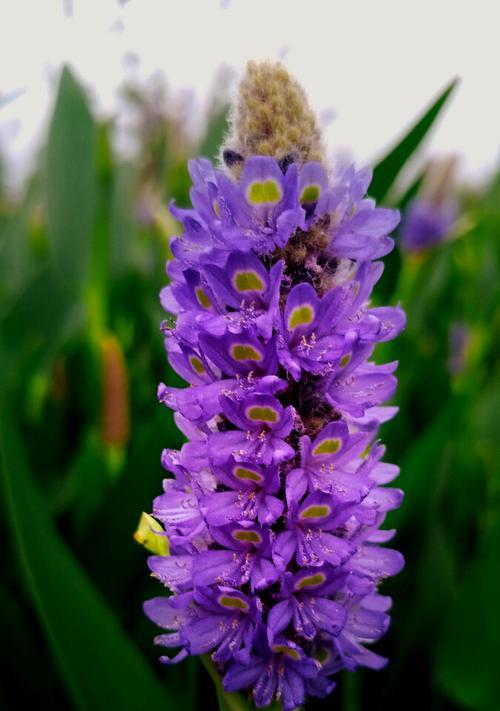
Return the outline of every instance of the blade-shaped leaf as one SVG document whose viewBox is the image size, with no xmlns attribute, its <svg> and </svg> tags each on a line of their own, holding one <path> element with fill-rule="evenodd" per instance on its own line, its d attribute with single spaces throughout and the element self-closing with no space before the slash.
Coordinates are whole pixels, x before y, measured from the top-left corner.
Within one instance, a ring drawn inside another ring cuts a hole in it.
<svg viewBox="0 0 500 711">
<path fill-rule="evenodd" d="M 434 102 L 417 121 L 393 149 L 376 165 L 374 169 L 372 182 L 369 189 L 370 195 L 379 201 L 385 197 L 405 164 L 427 135 L 457 85 L 458 79 L 454 79 Z"/>
<path fill-rule="evenodd" d="M 94 216 L 96 129 L 83 92 L 68 68 L 64 68 L 61 76 L 55 108 L 50 128 L 47 152 L 47 200 L 49 236 L 54 263 L 59 276 L 69 288 L 76 290 L 83 285 L 88 275 L 91 250 L 91 235 Z"/>
<path fill-rule="evenodd" d="M 2 479 L 7 510 L 20 561 L 42 624 L 66 685 L 77 708 L 96 711 L 114 709 L 134 711 L 139 708 L 173 708 L 168 695 L 153 675 L 67 547 L 57 533 L 45 509 L 43 500 L 30 475 L 21 442 L 3 406 L 0 422 L 0 442 L 2 453 Z"/>
</svg>

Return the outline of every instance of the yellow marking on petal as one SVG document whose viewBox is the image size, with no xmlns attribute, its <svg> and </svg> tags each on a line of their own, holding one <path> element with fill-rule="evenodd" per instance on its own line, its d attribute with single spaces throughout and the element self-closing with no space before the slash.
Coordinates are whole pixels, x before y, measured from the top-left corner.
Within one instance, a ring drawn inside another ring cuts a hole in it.
<svg viewBox="0 0 500 711">
<path fill-rule="evenodd" d="M 219 203 L 217 202 L 219 201 L 215 200 L 213 202 L 213 209 L 217 217 L 220 219 L 221 216 Z"/>
<path fill-rule="evenodd" d="M 232 358 L 238 361 L 243 361 L 250 360 L 258 362 L 262 361 L 263 358 L 261 353 L 252 346 L 247 344 L 233 344 L 230 349 Z"/>
<path fill-rule="evenodd" d="M 321 191 L 320 186 L 316 185 L 309 185 L 305 186 L 300 197 L 300 202 L 301 204 L 318 202 L 317 201 L 319 198 Z"/>
<path fill-rule="evenodd" d="M 265 285 L 260 276 L 255 272 L 251 270 L 246 271 L 239 271 L 235 273 L 233 280 L 233 285 L 238 292 L 261 292 L 265 290 Z"/>
<path fill-rule="evenodd" d="M 203 307 L 208 309 L 211 305 L 211 301 L 205 292 L 202 287 L 197 287 L 195 290 L 196 296 L 199 303 Z"/>
<path fill-rule="evenodd" d="M 340 366 L 343 368 L 349 363 L 351 358 L 351 354 L 349 353 L 345 355 L 340 359 Z"/>
<path fill-rule="evenodd" d="M 337 438 L 323 439 L 313 450 L 313 455 L 331 454 L 335 454 L 340 449 L 342 445 L 342 441 Z"/>
<path fill-rule="evenodd" d="M 312 505 L 307 508 L 300 514 L 300 518 L 304 519 L 307 518 L 322 518 L 328 516 L 331 512 L 331 508 L 327 505 Z"/>
<path fill-rule="evenodd" d="M 245 601 L 238 597 L 234 597 L 227 595 L 222 595 L 218 600 L 219 604 L 225 607 L 230 608 L 238 609 L 246 611 L 250 608 Z"/>
<path fill-rule="evenodd" d="M 194 356 L 190 356 L 189 361 L 193 370 L 198 374 L 201 375 L 205 373 L 206 371 L 201 360 L 198 357 Z"/>
<path fill-rule="evenodd" d="M 317 573 L 303 578 L 298 581 L 295 586 L 295 589 L 299 590 L 310 587 L 316 587 L 322 584 L 326 580 L 326 576 L 322 573 Z"/>
<path fill-rule="evenodd" d="M 248 201 L 253 205 L 272 204 L 279 202 L 281 200 L 282 194 L 281 188 L 277 182 L 273 179 L 269 179 L 261 182 L 257 181 L 250 184 L 247 194 Z"/>
<path fill-rule="evenodd" d="M 313 322 L 314 318 L 314 310 L 310 305 L 307 304 L 296 307 L 292 310 L 288 319 L 288 330 L 292 331 L 298 327 L 303 325 L 307 325 Z"/>
<path fill-rule="evenodd" d="M 321 665 L 324 665 L 328 660 L 330 656 L 330 651 L 326 648 L 323 648 L 319 649 L 315 652 L 314 657 Z"/>
<path fill-rule="evenodd" d="M 280 653 L 284 654 L 294 660 L 299 661 L 301 657 L 300 653 L 296 650 L 292 648 L 288 647 L 284 645 L 275 645 L 271 648 L 274 653 Z"/>
<path fill-rule="evenodd" d="M 278 422 L 278 413 L 274 409 L 270 407 L 256 406 L 252 406 L 246 410 L 246 414 L 248 418 L 255 421 L 272 422 Z"/>
<path fill-rule="evenodd" d="M 263 479 L 261 474 L 250 469 L 242 467 L 235 467 L 233 470 L 233 475 L 242 480 L 248 480 L 258 482 L 260 483 Z"/>
<path fill-rule="evenodd" d="M 159 522 L 147 513 L 143 512 L 140 519 L 137 529 L 134 534 L 134 539 L 152 553 L 162 556 L 169 556 L 169 542 L 163 528 Z"/>
<path fill-rule="evenodd" d="M 259 543 L 262 541 L 261 536 L 255 531 L 241 529 L 233 532 L 233 536 L 236 540 L 244 542 Z"/>
</svg>

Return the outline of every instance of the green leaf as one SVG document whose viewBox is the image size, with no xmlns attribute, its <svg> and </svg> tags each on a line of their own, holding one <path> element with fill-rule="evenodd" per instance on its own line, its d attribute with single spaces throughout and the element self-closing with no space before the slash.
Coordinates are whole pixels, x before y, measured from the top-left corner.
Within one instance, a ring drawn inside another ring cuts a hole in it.
<svg viewBox="0 0 500 711">
<path fill-rule="evenodd" d="M 47 200 L 49 237 L 55 268 L 66 286 L 77 292 L 87 280 L 92 245 L 91 236 L 94 217 L 96 130 L 84 93 L 66 66 L 62 71 L 55 108 L 50 127 L 47 152 Z"/>
<path fill-rule="evenodd" d="M 107 598 L 119 603 L 125 591 L 129 590 L 135 575 L 140 580 L 144 580 L 144 552 L 133 539 L 141 511 L 151 511 L 151 498 L 161 489 L 164 473 L 159 460 L 159 454 L 164 446 L 173 447 L 180 446 L 183 437 L 175 428 L 171 413 L 157 406 L 156 411 L 142 427 L 138 426 L 134 429 L 134 437 L 127 459 L 126 469 L 117 484 L 109 494 L 102 508 L 86 532 L 79 553 L 87 568 Z M 109 549 L 113 550 L 115 570 L 113 575 L 109 576 L 109 566 L 107 553 Z"/>
<path fill-rule="evenodd" d="M 168 695 L 155 678 L 55 529 L 44 507 L 44 502 L 29 472 L 21 441 L 3 406 L 0 422 L 0 441 L 2 453 L 2 481 L 10 526 L 16 545 L 19 559 L 33 598 L 36 609 L 68 690 L 77 708 L 96 711 L 114 709 L 135 711 L 140 708 L 173 709 Z M 108 565 L 112 566 L 113 557 L 110 553 Z"/>
<path fill-rule="evenodd" d="M 405 493 L 405 499 L 401 507 L 390 514 L 390 525 L 399 528 L 403 523 L 407 525 L 428 510 L 433 500 L 438 494 L 438 488 L 437 484 L 438 476 L 442 476 L 442 469 L 449 467 L 448 454 L 449 448 L 453 441 L 453 428 L 457 426 L 457 414 L 460 410 L 461 402 L 458 397 L 449 399 L 438 414 L 430 423 L 406 453 L 401 463 L 401 474 L 398 480 L 399 484 Z"/>
<path fill-rule="evenodd" d="M 214 664 L 211 660 L 209 655 L 203 655 L 201 659 L 215 686 L 219 707 L 219 711 L 252 711 L 254 707 L 253 703 L 245 698 L 240 694 L 235 692 L 225 692 L 223 688 L 222 680 L 217 671 Z M 274 704 L 270 707 L 266 707 L 271 711 L 274 707 Z"/>
<path fill-rule="evenodd" d="M 437 99 L 414 124 L 404 137 L 374 168 L 373 177 L 369 190 L 371 196 L 380 201 L 385 197 L 405 164 L 427 135 L 457 85 L 458 79 L 454 79 L 445 89 Z"/>
<path fill-rule="evenodd" d="M 83 309 L 81 304 L 77 302 L 70 303 L 64 290 L 52 270 L 45 268 L 36 275 L 13 303 L 0 321 L 0 342 L 2 346 L 0 353 L 0 385 L 7 386 L 12 390 L 23 387 L 31 381 L 38 369 L 45 367 L 64 340 L 77 331 L 83 321 Z"/>
<path fill-rule="evenodd" d="M 500 548 L 500 515 L 494 524 L 477 559 L 470 569 L 456 595 L 446 620 L 443 634 L 438 647 L 435 671 L 439 683 L 451 698 L 467 707 L 481 711 L 495 711 L 500 708 L 500 675 L 494 672 L 495 661 L 498 657 L 498 641 L 500 637 L 500 569 L 498 565 L 498 552 Z"/>
<path fill-rule="evenodd" d="M 97 511 L 110 486 L 110 477 L 103 444 L 98 431 L 91 430 L 86 433 L 62 482 L 58 482 L 57 493 L 55 499 L 55 509 L 59 513 L 70 508 L 73 532 L 77 539 L 81 538 L 84 534 Z"/>
</svg>

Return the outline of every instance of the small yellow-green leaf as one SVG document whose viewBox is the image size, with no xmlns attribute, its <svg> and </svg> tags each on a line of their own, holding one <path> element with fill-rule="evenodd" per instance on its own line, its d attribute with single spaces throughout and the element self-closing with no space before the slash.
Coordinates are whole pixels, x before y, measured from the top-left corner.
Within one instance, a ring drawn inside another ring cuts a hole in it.
<svg viewBox="0 0 500 711">
<path fill-rule="evenodd" d="M 137 529 L 134 534 L 134 539 L 140 544 L 144 546 L 147 550 L 156 555 L 169 556 L 169 542 L 164 530 L 160 524 L 149 514 L 143 512 L 141 516 Z"/>
</svg>

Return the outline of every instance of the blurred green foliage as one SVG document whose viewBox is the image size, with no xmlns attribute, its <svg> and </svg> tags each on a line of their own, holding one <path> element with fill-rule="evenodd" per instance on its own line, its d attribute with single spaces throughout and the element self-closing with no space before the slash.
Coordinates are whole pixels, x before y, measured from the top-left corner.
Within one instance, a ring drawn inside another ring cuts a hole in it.
<svg viewBox="0 0 500 711">
<path fill-rule="evenodd" d="M 1 708 L 37 703 L 40 708 L 129 709 L 155 708 L 192 710 L 199 708 L 243 708 L 240 698 L 224 698 L 197 659 L 173 668 L 160 667 L 152 641 L 155 627 L 142 616 L 142 600 L 161 592 L 148 578 L 144 551 L 132 538 L 141 513 L 161 488 L 160 450 L 182 443 L 169 412 L 155 404 L 157 382 L 177 382 L 165 359 L 159 326 L 162 316 L 157 294 L 165 282 L 164 265 L 169 255 L 168 238 L 178 230 L 166 208 L 170 198 L 187 205 L 189 184 L 185 161 L 193 154 L 215 155 L 226 125 L 226 108 L 218 104 L 207 118 L 207 131 L 197 146 L 185 135 L 183 116 L 160 105 L 134 86 L 126 94 L 140 118 L 136 133 L 139 150 L 135 160 L 119 159 L 112 147 L 113 123 L 95 120 L 85 93 L 67 68 L 62 72 L 45 151 L 22 196 L 15 199 L 0 185 L 0 384 L 4 555 L 0 591 L 1 668 L 5 680 L 0 691 Z M 363 672 L 343 678 L 333 699 L 310 704 L 311 708 L 341 707 L 346 711 L 407 708 L 497 710 L 500 706 L 500 683 L 495 667 L 500 626 L 500 566 L 496 563 L 500 532 L 500 471 L 497 440 L 500 429 L 500 311 L 500 176 L 494 177 L 488 185 L 461 193 L 462 222 L 454 238 L 419 256 L 405 256 L 397 249 L 386 261 L 386 272 L 374 297 L 381 303 L 401 301 L 408 314 L 408 327 L 399 341 L 381 346 L 377 357 L 399 359 L 398 417 L 382 429 L 390 460 L 402 465 L 400 484 L 407 494 L 403 507 L 387 522 L 400 530 L 397 543 L 408 561 L 403 573 L 384 587 L 395 598 L 393 628 L 377 650 L 390 656 L 392 664 L 382 673 Z M 421 184 L 421 174 L 405 193 L 397 190 L 397 177 L 419 147 L 454 88 L 452 83 L 377 167 L 371 194 L 402 209 Z M 454 328 L 466 334 L 460 353 L 449 344 Z"/>
</svg>

